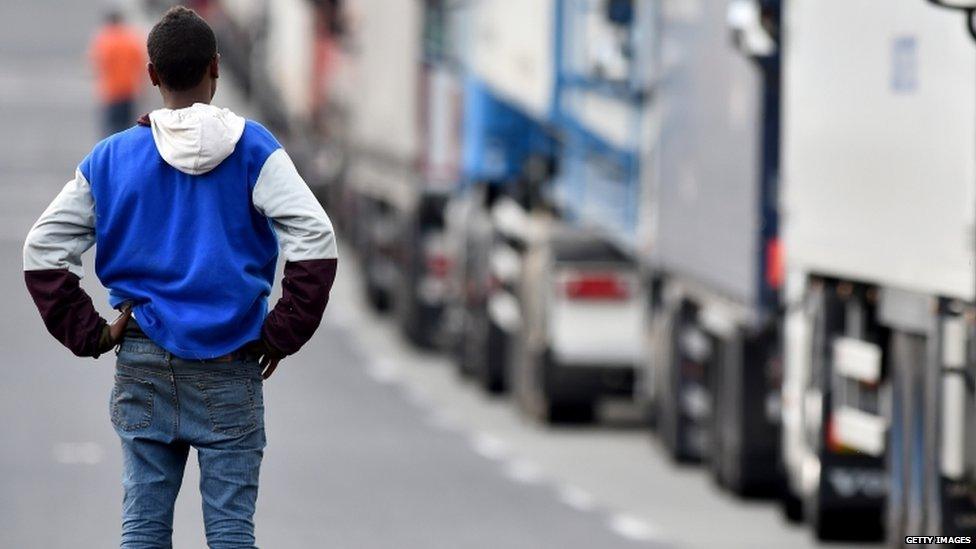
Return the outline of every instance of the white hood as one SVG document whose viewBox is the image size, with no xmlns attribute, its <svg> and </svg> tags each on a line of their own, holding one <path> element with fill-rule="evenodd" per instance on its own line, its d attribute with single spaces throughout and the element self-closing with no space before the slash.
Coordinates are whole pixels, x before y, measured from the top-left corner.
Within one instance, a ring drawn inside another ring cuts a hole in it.
<svg viewBox="0 0 976 549">
<path fill-rule="evenodd" d="M 201 103 L 196 103 L 191 106 L 181 109 L 158 109 L 149 114 L 154 142 L 162 158 L 170 165 L 182 172 L 192 175 L 198 175 L 211 171 L 233 152 L 243 132 L 245 125 L 245 119 L 228 110 Z"/>
</svg>

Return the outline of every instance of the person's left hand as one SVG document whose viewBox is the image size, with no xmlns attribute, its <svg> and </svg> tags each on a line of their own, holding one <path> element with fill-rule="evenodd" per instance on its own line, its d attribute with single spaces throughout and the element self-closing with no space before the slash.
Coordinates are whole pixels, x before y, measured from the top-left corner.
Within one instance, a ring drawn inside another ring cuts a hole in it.
<svg viewBox="0 0 976 549">
<path fill-rule="evenodd" d="M 268 379 L 273 373 L 285 355 L 272 345 L 262 338 L 249 343 L 245 348 L 246 351 L 257 355 L 262 372 L 262 379 Z"/>
<path fill-rule="evenodd" d="M 283 357 L 282 356 L 269 353 L 262 356 L 259 362 L 262 369 L 262 379 L 268 379 L 273 373 L 277 367 L 280 361 Z"/>
</svg>

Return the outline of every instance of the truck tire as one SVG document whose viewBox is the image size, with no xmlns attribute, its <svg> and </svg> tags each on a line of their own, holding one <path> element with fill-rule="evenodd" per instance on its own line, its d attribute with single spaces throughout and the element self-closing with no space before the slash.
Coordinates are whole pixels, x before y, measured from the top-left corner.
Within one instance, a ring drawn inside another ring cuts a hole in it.
<svg viewBox="0 0 976 549">
<path fill-rule="evenodd" d="M 388 312 L 392 307 L 392 301 L 388 291 L 371 282 L 367 282 L 365 286 L 365 293 L 367 302 L 374 312 L 383 313 Z"/>
<path fill-rule="evenodd" d="M 466 311 L 464 325 L 462 329 L 459 361 L 457 365 L 459 374 L 464 378 L 474 379 L 481 368 L 480 363 L 485 360 L 485 352 L 488 342 L 488 334 L 487 317 L 480 307 L 473 307 Z"/>
<path fill-rule="evenodd" d="M 792 491 L 789 487 L 784 485 L 781 489 L 780 500 L 781 509 L 785 518 L 792 523 L 802 523 L 805 517 L 803 506 L 803 500 Z"/>
<path fill-rule="evenodd" d="M 397 320 L 401 333 L 411 344 L 420 349 L 427 350 L 434 349 L 437 345 L 437 321 L 432 312 L 421 303 L 418 286 L 422 277 L 416 256 L 418 243 L 416 239 L 411 239 L 401 245 L 408 249 L 404 252 L 408 257 L 405 265 L 401 267 L 400 287 L 394 300 Z"/>
<path fill-rule="evenodd" d="M 538 353 L 528 349 L 523 354 L 514 376 L 514 392 L 519 409 L 528 417 L 542 424 L 550 425 L 590 423 L 596 418 L 596 404 L 595 400 L 575 399 L 566 399 L 550 391 L 547 380 L 554 366 L 548 349 Z"/>
<path fill-rule="evenodd" d="M 711 389 L 712 409 L 709 426 L 711 446 L 710 451 L 705 459 L 709 473 L 716 485 L 734 493 L 738 493 L 737 477 L 741 476 L 738 471 L 741 467 L 741 457 L 733 447 L 732 438 L 740 436 L 733 432 L 741 429 L 742 420 L 740 407 L 736 405 L 742 385 L 738 375 L 739 366 L 734 364 L 735 359 L 733 355 L 738 344 L 737 339 L 727 340 L 716 338 L 715 349 L 708 370 L 708 383 Z"/>
<path fill-rule="evenodd" d="M 669 455 L 676 463 L 698 463 L 702 461 L 704 444 L 700 442 L 696 444 L 692 440 L 694 430 L 705 430 L 705 425 L 694 425 L 694 421 L 684 412 L 682 399 L 688 389 L 685 377 L 686 358 L 681 339 L 685 330 L 689 329 L 694 316 L 693 308 L 688 303 L 681 303 L 671 314 L 670 328 L 666 343 L 669 349 L 664 352 L 669 361 L 665 366 L 664 390 L 659 394 L 657 413 L 660 437 Z"/>
<path fill-rule="evenodd" d="M 775 334 L 765 332 L 758 334 L 740 334 L 724 340 L 716 340 L 714 358 L 709 366 L 711 394 L 713 400 L 709 460 L 711 472 L 716 483 L 737 495 L 745 497 L 763 497 L 776 496 L 783 482 L 778 466 L 778 427 L 767 418 L 766 403 L 770 390 L 767 369 L 772 356 Z"/>
<path fill-rule="evenodd" d="M 372 237 L 370 227 L 375 221 L 380 219 L 379 207 L 372 200 L 360 198 L 362 217 L 357 222 L 361 225 L 357 231 L 360 240 L 357 244 L 361 251 L 362 275 L 365 281 L 365 294 L 368 304 L 375 312 L 384 313 L 391 310 L 393 302 L 393 297 L 389 288 L 384 286 L 380 281 L 383 271 L 382 266 L 383 258 L 377 242 Z"/>
<path fill-rule="evenodd" d="M 502 328 L 487 318 L 488 329 L 487 342 L 483 360 L 478 363 L 479 367 L 475 374 L 476 378 L 481 389 L 489 395 L 502 395 L 507 389 L 507 364 L 510 355 L 511 337 Z"/>
<path fill-rule="evenodd" d="M 593 422 L 596 417 L 596 406 L 594 402 L 590 401 L 577 401 L 575 402 L 549 402 L 546 412 L 546 416 L 545 423 L 552 425 L 567 425 L 588 424 Z"/>
<path fill-rule="evenodd" d="M 400 264 L 400 287 L 395 299 L 401 331 L 408 341 L 420 349 L 431 350 L 439 346 L 443 338 L 442 323 L 446 306 L 446 281 L 450 268 L 443 265 L 450 263 L 446 256 L 446 250 L 441 250 L 438 256 L 440 268 L 435 274 L 430 264 L 430 242 L 434 239 L 445 239 L 445 220 L 446 196 L 425 193 L 421 197 L 419 205 L 404 214 L 403 228 L 399 237 L 397 256 Z M 424 294 L 424 285 L 427 280 L 438 280 L 441 284 L 440 295 Z"/>
</svg>

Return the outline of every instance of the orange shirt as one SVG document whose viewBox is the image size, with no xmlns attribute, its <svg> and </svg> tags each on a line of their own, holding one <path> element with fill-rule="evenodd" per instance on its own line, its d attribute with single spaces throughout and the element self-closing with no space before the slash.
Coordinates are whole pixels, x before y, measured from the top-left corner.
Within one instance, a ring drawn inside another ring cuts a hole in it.
<svg viewBox="0 0 976 549">
<path fill-rule="evenodd" d="M 134 98 L 143 84 L 145 76 L 145 46 L 142 39 L 137 33 L 122 25 L 107 25 L 98 33 L 91 44 L 90 55 L 97 77 L 99 94 L 102 100 L 107 103 Z"/>
</svg>

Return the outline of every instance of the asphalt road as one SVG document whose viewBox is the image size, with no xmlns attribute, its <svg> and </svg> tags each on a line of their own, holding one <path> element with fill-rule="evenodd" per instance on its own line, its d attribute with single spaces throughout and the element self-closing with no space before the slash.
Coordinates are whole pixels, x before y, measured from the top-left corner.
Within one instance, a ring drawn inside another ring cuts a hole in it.
<svg viewBox="0 0 976 549">
<path fill-rule="evenodd" d="M 625 425 L 549 430 L 521 421 L 504 401 L 486 399 L 459 381 L 444 358 L 416 352 L 403 345 L 387 322 L 370 314 L 361 301 L 350 250 L 345 250 L 340 277 L 321 331 L 300 355 L 286 361 L 266 386 L 268 445 L 257 516 L 259 545 L 272 548 L 453 548 L 800 547 L 813 545 L 806 530 L 786 524 L 771 503 L 744 503 L 719 493 L 699 470 L 670 466 L 643 430 Z M 26 230 L 64 183 L 97 138 L 97 114 L 84 54 L 86 43 L 98 22 L 97 2 L 53 0 L 5 0 L 0 11 L 0 291 L 0 347 L 4 361 L 0 407 L 0 548 L 102 548 L 117 545 L 121 495 L 119 446 L 107 416 L 113 359 L 75 359 L 47 335 L 23 285 L 21 247 Z M 176 512 L 175 547 L 204 547 L 195 466 L 190 465 Z M 104 292 L 92 275 L 84 281 L 103 313 L 109 314 Z M 236 103 L 226 80 L 217 102 Z"/>
</svg>

